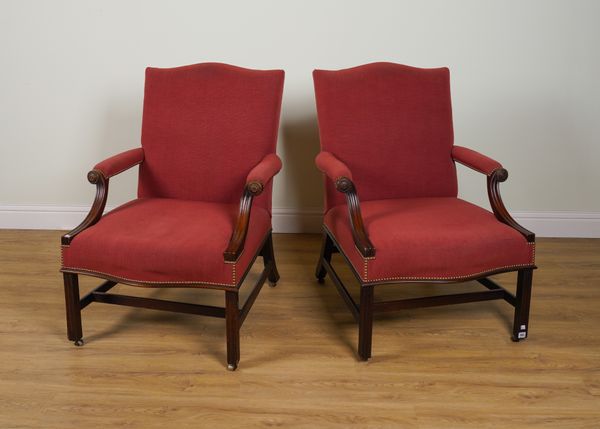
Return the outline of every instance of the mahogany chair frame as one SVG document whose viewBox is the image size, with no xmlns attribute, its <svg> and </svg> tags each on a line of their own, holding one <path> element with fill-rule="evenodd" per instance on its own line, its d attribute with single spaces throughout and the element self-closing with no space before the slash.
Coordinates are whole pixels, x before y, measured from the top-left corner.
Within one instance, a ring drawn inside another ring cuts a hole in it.
<svg viewBox="0 0 600 429">
<path fill-rule="evenodd" d="M 156 287 L 155 285 L 129 281 L 103 276 L 104 282 L 84 296 L 80 298 L 78 278 L 78 273 L 63 272 L 68 338 L 77 346 L 83 346 L 81 311 L 93 302 L 199 315 L 222 318 L 226 319 L 227 357 L 228 370 L 235 370 L 240 360 L 240 329 L 266 280 L 273 288 L 280 278 L 275 261 L 271 230 L 263 240 L 247 269 L 239 279 L 236 285 L 231 287 L 206 284 L 201 287 L 225 291 L 225 306 L 221 307 L 194 304 L 111 293 L 107 292 L 119 283 L 137 286 Z M 226 262 L 235 262 L 243 250 L 248 228 L 253 198 L 261 194 L 266 184 L 253 180 L 245 185 L 241 199 L 238 217 L 229 243 L 223 255 Z M 99 170 L 91 170 L 87 176 L 89 182 L 96 185 L 96 195 L 92 206 L 87 216 L 82 223 L 71 231 L 62 236 L 61 245 L 69 245 L 75 236 L 99 221 L 104 211 L 108 195 L 109 179 Z M 258 256 L 263 256 L 264 268 L 244 304 L 240 308 L 239 299 L 239 290 Z M 181 284 L 174 284 L 163 283 L 160 287 L 182 287 Z"/>
<path fill-rule="evenodd" d="M 514 316 L 511 340 L 517 342 L 528 337 L 531 292 L 533 267 L 521 269 L 502 269 L 458 280 L 425 280 L 364 282 L 329 230 L 323 225 L 323 238 L 322 247 L 315 274 L 319 283 L 323 283 L 328 273 L 334 285 L 359 326 L 358 355 L 360 360 L 365 361 L 371 358 L 373 314 L 408 309 L 502 299 L 514 307 Z M 479 282 L 486 290 L 474 292 L 376 302 L 374 298 L 375 286 L 383 284 L 412 283 L 456 283 L 472 280 Z M 352 180 L 342 176 L 335 181 L 335 188 L 346 196 L 351 229 L 355 245 L 363 257 L 375 257 L 376 249 L 370 241 L 363 222 L 358 195 Z M 494 215 L 499 221 L 515 229 L 524 236 L 529 243 L 535 243 L 535 235 L 517 223 L 510 215 L 501 198 L 499 184 L 508 178 L 508 171 L 503 168 L 498 168 L 487 177 L 487 192 Z M 331 260 L 333 253 L 341 253 L 360 285 L 360 302 L 356 303 L 333 267 Z M 516 295 L 505 289 L 487 276 L 517 270 L 517 282 Z"/>
</svg>

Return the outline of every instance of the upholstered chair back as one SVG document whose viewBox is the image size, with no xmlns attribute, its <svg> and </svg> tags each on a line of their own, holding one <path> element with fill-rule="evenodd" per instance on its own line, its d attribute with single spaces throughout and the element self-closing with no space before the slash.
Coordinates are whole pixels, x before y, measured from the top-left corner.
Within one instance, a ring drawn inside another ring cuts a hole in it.
<svg viewBox="0 0 600 429">
<path fill-rule="evenodd" d="M 174 68 L 147 68 L 146 74 L 142 134 L 142 143 L 145 158 L 140 168 L 138 197 L 169 198 L 225 203 L 238 203 L 245 185 L 247 174 L 265 155 L 275 152 L 284 77 L 284 72 L 280 70 L 259 71 L 215 63 L 205 63 Z M 254 202 L 270 210 L 271 182 Z"/>
<path fill-rule="evenodd" d="M 457 182 L 455 166 L 451 156 L 453 137 L 449 76 L 448 68 L 420 69 L 392 63 L 375 63 L 338 71 L 315 70 L 313 74 L 317 105 L 321 147 L 323 151 L 331 152 L 349 167 L 358 193 L 362 201 L 395 198 L 428 197 L 455 197 L 457 193 Z M 334 182 L 326 179 L 326 200 L 328 208 L 345 202 L 343 194 L 336 192 Z"/>
</svg>

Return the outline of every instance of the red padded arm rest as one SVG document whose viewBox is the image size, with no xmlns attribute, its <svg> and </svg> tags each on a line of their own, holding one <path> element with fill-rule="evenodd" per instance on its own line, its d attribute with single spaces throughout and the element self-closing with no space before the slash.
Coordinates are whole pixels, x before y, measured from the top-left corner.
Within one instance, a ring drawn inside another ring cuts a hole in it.
<svg viewBox="0 0 600 429">
<path fill-rule="evenodd" d="M 144 153 L 143 148 L 136 148 L 121 153 L 106 159 L 95 165 L 94 170 L 98 170 L 103 174 L 105 178 L 109 178 L 143 162 L 144 158 Z"/>
<path fill-rule="evenodd" d="M 345 177 L 352 180 L 352 175 L 350 170 L 347 165 L 337 158 L 336 156 L 329 152 L 323 151 L 318 154 L 315 160 L 318 169 L 324 173 L 332 180 L 335 182 L 341 177 Z"/>
<path fill-rule="evenodd" d="M 502 165 L 498 162 L 476 151 L 464 147 L 454 146 L 452 150 L 452 158 L 456 161 L 470 168 L 489 176 L 496 170 L 502 168 Z"/>
<path fill-rule="evenodd" d="M 246 184 L 249 184 L 253 182 L 259 182 L 263 187 L 282 169 L 282 163 L 280 159 L 276 154 L 272 153 L 265 156 L 249 173 L 246 180 Z"/>
</svg>

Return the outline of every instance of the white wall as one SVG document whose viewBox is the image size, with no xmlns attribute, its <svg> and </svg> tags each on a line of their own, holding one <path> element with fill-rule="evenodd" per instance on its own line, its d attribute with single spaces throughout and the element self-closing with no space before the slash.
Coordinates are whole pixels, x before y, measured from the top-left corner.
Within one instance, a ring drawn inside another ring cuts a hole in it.
<svg viewBox="0 0 600 429">
<path fill-rule="evenodd" d="M 144 68 L 148 65 L 166 67 L 208 61 L 218 61 L 254 68 L 284 68 L 286 76 L 279 148 L 285 168 L 276 181 L 274 203 L 277 213 L 293 216 L 299 210 L 311 214 L 322 204 L 322 180 L 313 163 L 318 143 L 311 72 L 314 67 L 337 69 L 382 60 L 424 67 L 448 66 L 451 70 L 456 143 L 475 148 L 501 161 L 510 172 L 510 180 L 502 186 L 508 208 L 530 216 L 589 217 L 597 229 L 600 210 L 600 85 L 597 80 L 600 69 L 600 2 L 596 1 L 346 1 L 113 1 L 45 1 L 1 0 L 0 11 L 0 212 L 36 210 L 45 204 L 68 210 L 90 204 L 94 192 L 84 175 L 101 158 L 139 145 Z M 483 177 L 461 169 L 462 196 L 487 205 Z M 130 172 L 111 181 L 110 206 L 135 196 L 135 174 Z"/>
</svg>

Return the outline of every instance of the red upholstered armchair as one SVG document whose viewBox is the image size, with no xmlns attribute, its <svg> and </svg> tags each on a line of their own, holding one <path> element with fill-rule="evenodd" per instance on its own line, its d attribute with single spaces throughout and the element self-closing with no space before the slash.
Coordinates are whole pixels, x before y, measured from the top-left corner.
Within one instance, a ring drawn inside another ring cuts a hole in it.
<svg viewBox="0 0 600 429">
<path fill-rule="evenodd" d="M 322 152 L 317 156 L 316 165 L 326 176 L 326 200 L 323 247 L 316 271 L 317 278 L 322 283 L 327 272 L 359 324 L 359 356 L 362 361 L 370 358 L 373 313 L 412 308 L 497 299 L 503 299 L 515 307 L 512 337 L 514 342 L 527 337 L 532 274 L 534 267 L 534 234 L 521 227 L 511 218 L 500 197 L 499 184 L 507 179 L 507 171 L 497 162 L 474 151 L 454 145 L 448 68 L 422 69 L 389 63 L 376 63 L 338 71 L 314 70 L 314 78 Z M 390 283 L 423 282 L 450 283 L 477 279 L 487 290 L 477 292 L 383 302 L 374 302 L 374 286 Z M 456 161 L 485 175 L 492 213 L 457 197 Z M 360 303 L 356 303 L 347 291 L 331 265 L 331 255 L 339 251 L 348 263 L 361 286 Z M 504 289 L 487 276 L 508 271 L 518 271 L 516 295 Z"/>
<path fill-rule="evenodd" d="M 275 153 L 284 76 L 281 70 L 260 71 L 213 63 L 206 63 L 169 69 L 147 68 L 141 146 L 98 163 L 88 175 L 88 180 L 97 186 L 96 198 L 86 219 L 76 228 L 62 237 L 62 262 L 67 314 L 68 338 L 78 345 L 83 344 L 80 310 L 93 302 L 100 302 L 226 318 L 228 369 L 235 370 L 240 357 L 239 330 L 266 279 L 274 286 L 279 278 L 274 258 L 271 233 L 271 178 L 281 169 L 281 162 Z M 218 289 L 225 291 L 225 308 L 106 293 L 118 283 L 148 287 L 186 287 Z M 138 198 L 103 215 L 110 177 L 139 164 Z M 265 268 L 246 303 L 239 309 L 238 290 L 257 256 L 262 256 Z M 83 298 L 79 297 L 78 274 L 98 277 L 107 280 Z"/>
</svg>

